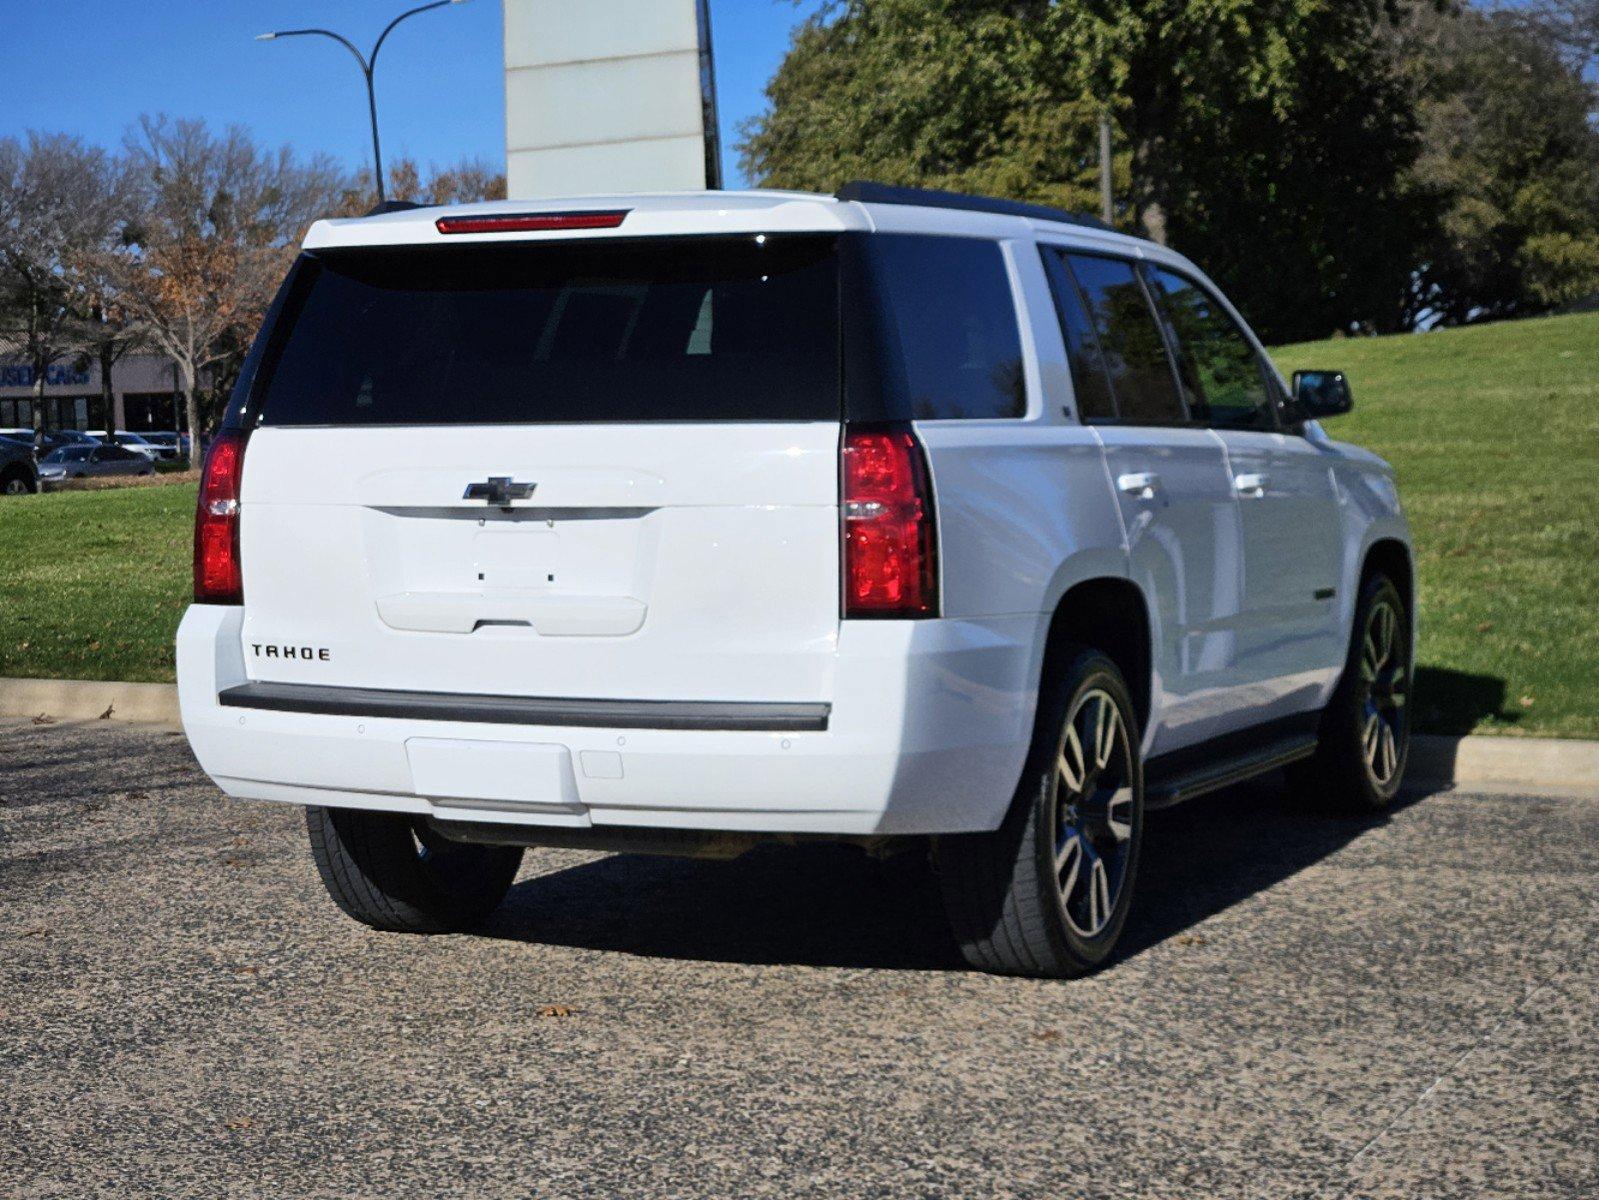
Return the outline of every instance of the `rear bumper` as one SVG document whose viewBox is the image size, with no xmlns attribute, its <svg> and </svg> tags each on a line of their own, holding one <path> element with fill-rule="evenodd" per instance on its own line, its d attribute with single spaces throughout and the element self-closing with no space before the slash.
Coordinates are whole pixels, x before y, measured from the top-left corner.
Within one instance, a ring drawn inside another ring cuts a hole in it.
<svg viewBox="0 0 1599 1200">
<path fill-rule="evenodd" d="M 1005 813 L 1018 779 L 1033 721 L 1037 619 L 845 622 L 840 632 L 830 703 L 731 705 L 650 701 L 527 701 L 262 684 L 247 679 L 240 647 L 241 608 L 198 605 L 189 608 L 178 633 L 178 682 L 183 723 L 199 762 L 223 790 L 234 797 L 423 814 L 442 820 L 570 827 L 622 826 L 783 834 L 889 835 L 963 832 L 994 828 Z"/>
</svg>

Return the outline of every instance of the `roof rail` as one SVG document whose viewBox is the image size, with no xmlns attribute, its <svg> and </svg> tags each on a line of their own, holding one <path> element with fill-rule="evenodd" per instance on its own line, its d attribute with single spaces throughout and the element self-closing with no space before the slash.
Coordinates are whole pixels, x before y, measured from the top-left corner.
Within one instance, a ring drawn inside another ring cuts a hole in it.
<svg viewBox="0 0 1599 1200">
<path fill-rule="evenodd" d="M 847 183 L 834 194 L 838 200 L 965 210 L 1067 223 L 1114 232 L 1113 227 L 1093 216 L 1026 202 L 856 180 Z"/>
</svg>

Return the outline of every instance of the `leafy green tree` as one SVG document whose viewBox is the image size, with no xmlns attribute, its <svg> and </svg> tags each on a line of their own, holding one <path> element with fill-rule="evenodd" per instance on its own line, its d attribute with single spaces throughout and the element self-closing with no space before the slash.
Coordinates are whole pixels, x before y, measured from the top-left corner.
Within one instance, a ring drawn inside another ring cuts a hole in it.
<svg viewBox="0 0 1599 1200">
<path fill-rule="evenodd" d="M 1208 263 L 1268 338 L 1314 336 L 1339 328 L 1399 328 L 1406 319 L 1407 284 L 1416 264 L 1408 251 L 1428 221 L 1431 198 L 1405 182 L 1420 145 L 1408 86 L 1378 30 L 1398 13 L 1396 0 L 1099 0 L 839 0 L 802 26 L 768 91 L 770 110 L 745 128 L 741 147 L 746 174 L 768 185 L 828 188 L 855 176 L 1008 195 L 1084 208 L 1094 207 L 1099 113 L 1111 111 L 1120 149 L 1114 164 L 1119 223 L 1181 248 Z"/>
<path fill-rule="evenodd" d="M 1414 173 L 1422 186 L 1445 198 L 1446 205 L 1418 276 L 1418 300 L 1437 319 L 1450 324 L 1536 313 L 1599 291 L 1599 132 L 1592 123 L 1597 91 L 1583 76 L 1582 16 L 1599 23 L 1599 5 L 1563 4 L 1545 9 L 1468 10 L 1445 17 L 1419 13 L 1402 34 L 1406 60 L 1417 75 L 1425 148 Z"/>
</svg>

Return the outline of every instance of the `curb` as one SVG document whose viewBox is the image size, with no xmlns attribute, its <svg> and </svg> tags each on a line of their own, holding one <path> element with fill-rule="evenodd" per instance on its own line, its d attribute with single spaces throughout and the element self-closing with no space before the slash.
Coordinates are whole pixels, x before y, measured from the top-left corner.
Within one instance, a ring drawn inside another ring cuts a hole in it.
<svg viewBox="0 0 1599 1200">
<path fill-rule="evenodd" d="M 112 721 L 181 727 L 176 687 L 168 684 L 90 681 L 0 677 L 0 715 L 23 717 L 47 716 L 57 721 L 71 721 L 107 719 Z"/>
<path fill-rule="evenodd" d="M 1511 737 L 1418 735 L 1412 738 L 1408 769 L 1409 778 L 1417 782 L 1473 786 L 1599 790 L 1599 741 Z"/>
<path fill-rule="evenodd" d="M 1409 765 L 1410 781 L 1420 783 L 1529 788 L 1550 787 L 1559 789 L 1592 788 L 1599 792 L 1599 741 L 1506 737 L 1417 735 L 1412 741 Z M 0 715 L 19 717 L 48 716 L 58 721 L 109 720 L 180 728 L 180 713 L 175 685 L 161 684 L 13 678 L 0 678 Z"/>
</svg>

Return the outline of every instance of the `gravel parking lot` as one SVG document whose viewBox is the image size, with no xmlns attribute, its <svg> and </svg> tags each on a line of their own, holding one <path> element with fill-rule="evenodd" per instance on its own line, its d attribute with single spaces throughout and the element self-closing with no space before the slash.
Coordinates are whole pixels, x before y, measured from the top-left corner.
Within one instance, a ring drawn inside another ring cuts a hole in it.
<svg viewBox="0 0 1599 1200">
<path fill-rule="evenodd" d="M 224 801 L 195 766 L 181 736 L 114 724 L 42 725 L 6 719 L 0 735 L 0 1195 L 718 1197 L 1404 1196 L 1593 1196 L 1599 1192 L 1599 798 L 1453 794 L 1415 797 L 1385 820 L 1350 824 L 1315 815 L 1270 787 L 1230 792 L 1152 818 L 1130 955 L 1096 978 L 1067 984 L 984 977 L 956 967 L 925 866 L 822 847 L 769 849 L 727 864 L 531 851 L 508 904 L 479 935 L 427 938 L 374 934 L 344 919 L 321 893 L 297 810 Z"/>
</svg>

